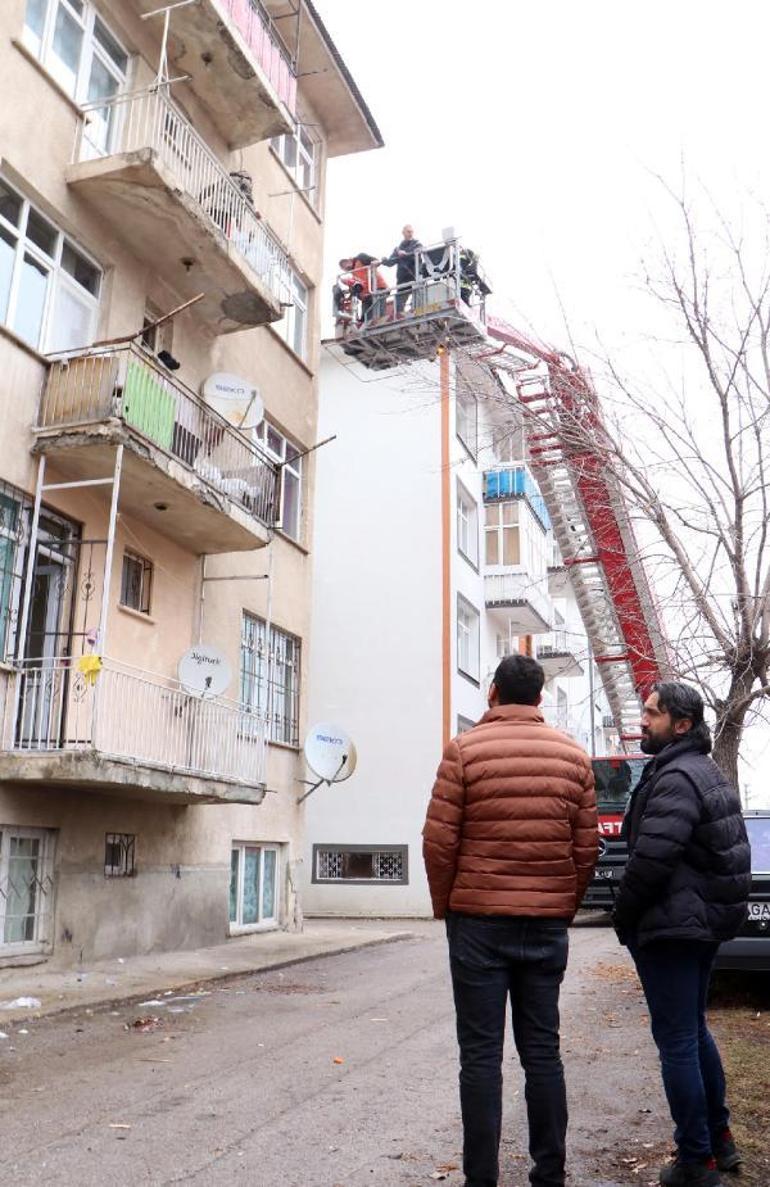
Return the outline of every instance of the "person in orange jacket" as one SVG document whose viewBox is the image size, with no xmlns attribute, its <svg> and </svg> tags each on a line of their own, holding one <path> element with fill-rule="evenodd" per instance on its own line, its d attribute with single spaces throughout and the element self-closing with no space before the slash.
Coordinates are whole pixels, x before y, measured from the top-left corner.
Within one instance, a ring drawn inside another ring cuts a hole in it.
<svg viewBox="0 0 770 1187">
<path fill-rule="evenodd" d="M 353 295 L 360 297 L 364 324 L 384 316 L 386 293 L 390 287 L 377 266 L 378 260 L 367 253 L 358 253 L 353 257 L 340 258 L 339 265 L 347 275 L 340 276 L 339 283 L 347 286 Z"/>
</svg>

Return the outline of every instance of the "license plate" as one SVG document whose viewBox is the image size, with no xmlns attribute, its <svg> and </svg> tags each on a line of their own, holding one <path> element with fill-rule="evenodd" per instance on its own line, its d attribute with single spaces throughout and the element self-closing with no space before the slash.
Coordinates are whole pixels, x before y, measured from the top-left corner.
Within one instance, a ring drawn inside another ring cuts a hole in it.
<svg viewBox="0 0 770 1187">
<path fill-rule="evenodd" d="M 749 918 L 756 920 L 766 920 L 770 921 L 770 903 L 765 902 L 763 903 L 753 902 L 749 904 Z"/>
</svg>

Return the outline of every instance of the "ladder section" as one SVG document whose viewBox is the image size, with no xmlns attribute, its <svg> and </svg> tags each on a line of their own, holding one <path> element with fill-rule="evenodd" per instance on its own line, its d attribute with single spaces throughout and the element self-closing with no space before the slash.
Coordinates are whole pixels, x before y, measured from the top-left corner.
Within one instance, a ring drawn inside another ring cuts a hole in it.
<svg viewBox="0 0 770 1187">
<path fill-rule="evenodd" d="M 585 442 L 604 433 L 597 396 L 584 374 L 564 357 L 528 341 L 515 330 L 496 320 L 487 326 L 491 336 L 506 344 L 501 353 L 489 361 L 489 365 L 512 373 L 517 399 L 524 405 L 535 431 L 528 434 L 531 467 L 545 500 L 591 644 L 622 743 L 638 741 L 640 702 L 668 665 L 665 645 L 654 600 L 644 569 L 621 488 L 603 466 L 600 452 L 586 449 Z M 547 365 L 547 373 L 522 370 L 521 357 L 506 359 L 505 347 L 528 351 Z"/>
</svg>

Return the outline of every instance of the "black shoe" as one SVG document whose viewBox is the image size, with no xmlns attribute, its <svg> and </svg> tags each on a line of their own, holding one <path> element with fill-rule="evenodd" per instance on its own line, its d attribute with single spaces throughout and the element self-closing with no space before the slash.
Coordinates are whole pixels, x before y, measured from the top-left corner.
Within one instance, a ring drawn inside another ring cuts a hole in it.
<svg viewBox="0 0 770 1187">
<path fill-rule="evenodd" d="M 713 1153 L 719 1170 L 728 1172 L 738 1169 L 743 1161 L 742 1156 L 738 1150 L 732 1134 L 728 1127 L 713 1143 Z"/>
<path fill-rule="evenodd" d="M 706 1160 L 695 1162 L 684 1162 L 679 1158 L 660 1170 L 659 1181 L 664 1187 L 724 1187 L 717 1166 L 716 1161 L 713 1157 Z"/>
</svg>

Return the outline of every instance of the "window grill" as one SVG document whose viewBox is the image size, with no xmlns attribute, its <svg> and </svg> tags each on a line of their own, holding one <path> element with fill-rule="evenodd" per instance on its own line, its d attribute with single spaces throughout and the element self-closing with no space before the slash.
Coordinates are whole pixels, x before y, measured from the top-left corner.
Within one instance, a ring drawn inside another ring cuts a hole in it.
<svg viewBox="0 0 770 1187">
<path fill-rule="evenodd" d="M 255 616 L 244 612 L 242 626 L 241 653 L 241 703 L 249 709 L 265 715 L 268 727 L 268 740 L 299 747 L 299 724 L 301 640 L 275 627 L 271 627 L 269 648 L 266 639 L 266 623 Z"/>
<path fill-rule="evenodd" d="M 332 847 L 316 845 L 314 849 L 313 882 L 339 882 L 343 881 L 408 884 L 408 846 L 379 847 L 362 845 L 340 845 Z"/>
<path fill-rule="evenodd" d="M 54 894 L 53 863 L 53 835 L 50 831 L 0 826 L 0 956 L 6 951 L 32 951 L 43 947 L 49 942 Z"/>
<path fill-rule="evenodd" d="M 136 875 L 135 858 L 135 849 L 136 835 L 130 834 L 107 833 L 105 840 L 105 877 L 132 877 Z"/>
</svg>

